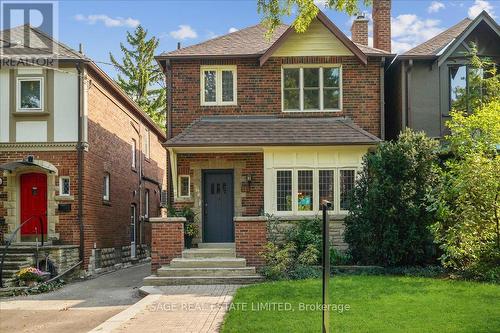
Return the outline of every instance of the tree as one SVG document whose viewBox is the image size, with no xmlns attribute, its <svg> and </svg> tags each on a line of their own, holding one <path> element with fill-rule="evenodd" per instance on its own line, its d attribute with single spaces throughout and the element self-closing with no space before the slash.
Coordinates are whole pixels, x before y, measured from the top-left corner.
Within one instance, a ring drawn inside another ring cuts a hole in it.
<svg viewBox="0 0 500 333">
<path fill-rule="evenodd" d="M 131 48 L 127 48 L 123 43 L 120 43 L 120 47 L 123 53 L 122 64 L 110 53 L 110 59 L 112 63 L 118 70 L 117 82 L 124 91 L 154 120 L 157 125 L 164 129 L 166 117 L 165 113 L 166 93 L 165 89 L 161 85 L 163 76 L 155 62 L 154 57 L 159 41 L 155 36 L 147 40 L 148 31 L 139 25 L 133 33 L 127 32 L 127 41 Z"/>
<path fill-rule="evenodd" d="M 349 246 L 349 251 L 354 261 L 362 264 L 392 266 L 409 266 L 433 263 L 437 257 L 433 240 L 429 227 L 435 220 L 433 213 L 427 210 L 428 197 L 438 181 L 435 165 L 438 142 L 429 138 L 422 132 L 416 133 L 408 129 L 400 134 L 397 141 L 381 143 L 374 153 L 365 154 L 362 171 L 351 194 L 349 213 L 344 222 L 346 227 L 344 237 Z"/>
<path fill-rule="evenodd" d="M 271 36 L 277 26 L 278 27 L 282 22 L 282 16 L 290 16 L 293 10 L 298 14 L 293 24 L 296 31 L 299 32 L 305 32 L 312 21 L 317 15 L 319 10 L 315 3 L 315 0 L 258 0 L 258 12 L 263 15 L 262 22 L 268 27 L 267 35 Z M 371 4 L 372 0 L 325 0 L 324 3 L 325 7 L 345 12 L 350 15 L 353 15 L 359 12 L 359 3 L 363 3 L 367 5 Z"/>
<path fill-rule="evenodd" d="M 432 227 L 435 239 L 444 253 L 441 259 L 442 264 L 476 279 L 489 280 L 500 282 L 500 158 L 498 152 L 498 145 L 500 141 L 500 100 L 497 98 L 487 104 L 474 110 L 472 114 L 468 115 L 464 112 L 454 110 L 451 114 L 451 120 L 448 124 L 452 134 L 446 138 L 449 142 L 454 157 L 446 162 L 442 173 L 444 180 L 443 185 L 437 192 L 435 203 L 433 207 L 437 214 L 437 220 Z"/>
</svg>

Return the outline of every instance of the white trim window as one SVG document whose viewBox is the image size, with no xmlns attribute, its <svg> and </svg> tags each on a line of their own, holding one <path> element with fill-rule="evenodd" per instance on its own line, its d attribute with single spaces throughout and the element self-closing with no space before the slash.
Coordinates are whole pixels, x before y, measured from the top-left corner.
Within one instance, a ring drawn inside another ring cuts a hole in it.
<svg viewBox="0 0 500 333">
<path fill-rule="evenodd" d="M 178 185 L 179 193 L 179 197 L 184 198 L 189 198 L 190 196 L 190 176 L 188 175 L 180 175 L 178 178 Z"/>
<path fill-rule="evenodd" d="M 149 195 L 150 193 L 148 189 L 146 189 L 144 195 L 144 216 L 145 218 L 149 218 Z"/>
<path fill-rule="evenodd" d="M 110 175 L 109 173 L 105 173 L 103 179 L 103 200 L 108 201 L 110 200 Z"/>
<path fill-rule="evenodd" d="M 70 196 L 70 177 L 68 176 L 62 176 L 60 177 L 59 178 L 59 195 L 62 196 Z"/>
<path fill-rule="evenodd" d="M 44 108 L 43 104 L 44 86 L 43 78 L 39 77 L 24 77 L 20 78 L 17 78 L 17 111 L 31 112 L 35 111 L 38 112 L 42 112 Z"/>
<path fill-rule="evenodd" d="M 282 67 L 282 112 L 338 112 L 342 110 L 342 67 L 339 65 L 286 65 Z"/>
<path fill-rule="evenodd" d="M 131 148 L 131 167 L 135 169 L 136 167 L 136 152 L 137 148 L 136 141 L 135 139 L 132 139 Z"/>
<path fill-rule="evenodd" d="M 274 189 L 275 197 L 274 210 L 277 215 L 309 215 L 318 213 L 324 200 L 330 201 L 332 204 L 331 212 L 336 213 L 346 214 L 349 205 L 348 196 L 350 192 L 354 187 L 356 179 L 357 168 L 306 168 L 284 169 L 275 169 Z"/>
<path fill-rule="evenodd" d="M 143 152 L 146 158 L 146 159 L 150 159 L 150 133 L 149 129 L 145 129 L 145 133 L 143 139 Z"/>
<path fill-rule="evenodd" d="M 201 66 L 200 75 L 200 102 L 202 106 L 233 105 L 237 105 L 237 73 L 236 66 L 230 65 L 226 65 L 222 66 Z"/>
</svg>

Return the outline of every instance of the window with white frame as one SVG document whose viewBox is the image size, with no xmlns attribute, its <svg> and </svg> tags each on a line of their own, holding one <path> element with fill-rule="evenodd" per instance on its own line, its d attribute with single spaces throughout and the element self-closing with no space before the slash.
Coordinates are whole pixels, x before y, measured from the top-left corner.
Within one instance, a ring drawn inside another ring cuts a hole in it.
<svg viewBox="0 0 500 333">
<path fill-rule="evenodd" d="M 185 197 L 190 197 L 190 176 L 188 175 L 180 175 L 178 180 L 179 196 L 180 197 L 187 198 Z"/>
<path fill-rule="evenodd" d="M 23 77 L 21 78 L 17 78 L 17 111 L 43 111 L 43 78 L 27 78 Z"/>
<path fill-rule="evenodd" d="M 276 213 L 299 214 L 317 213 L 320 209 L 322 203 L 325 199 L 333 204 L 331 210 L 340 213 L 345 213 L 349 205 L 348 201 L 350 192 L 354 188 L 356 173 L 356 168 L 332 168 L 322 169 L 306 169 L 276 170 L 275 177 L 275 208 Z"/>
<path fill-rule="evenodd" d="M 149 217 L 149 190 L 146 189 L 144 195 L 144 217 L 147 218 Z"/>
<path fill-rule="evenodd" d="M 296 111 L 340 111 L 342 108 L 342 67 L 335 65 L 289 65 L 282 68 L 282 97 L 283 111 L 289 112 Z"/>
<path fill-rule="evenodd" d="M 145 129 L 145 131 L 143 139 L 143 153 L 148 160 L 150 157 L 150 131 L 147 129 Z"/>
<path fill-rule="evenodd" d="M 61 176 L 59 179 L 59 195 L 62 196 L 69 196 L 70 194 L 70 177 L 68 176 Z"/>
<path fill-rule="evenodd" d="M 103 179 L 103 200 L 108 201 L 110 200 L 110 175 L 109 173 L 105 173 Z"/>
<path fill-rule="evenodd" d="M 216 105 L 237 105 L 237 79 L 236 66 L 229 66 L 202 66 L 201 68 L 200 87 L 201 105 L 207 106 Z"/>
<path fill-rule="evenodd" d="M 136 148 L 137 150 L 136 144 L 136 140 L 134 139 L 132 139 L 131 148 L 131 167 L 135 169 L 136 167 Z"/>
</svg>

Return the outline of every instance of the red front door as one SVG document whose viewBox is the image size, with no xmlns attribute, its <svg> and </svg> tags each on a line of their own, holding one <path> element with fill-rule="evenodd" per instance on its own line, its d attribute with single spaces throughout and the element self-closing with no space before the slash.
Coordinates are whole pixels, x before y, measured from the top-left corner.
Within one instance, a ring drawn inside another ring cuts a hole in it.
<svg viewBox="0 0 500 333">
<path fill-rule="evenodd" d="M 42 218 L 43 232 L 45 236 L 47 233 L 47 219 L 46 215 L 47 209 L 47 175 L 40 173 L 27 173 L 20 176 L 21 199 L 20 202 L 21 213 L 20 211 L 21 218 L 20 223 L 22 223 L 31 217 L 34 216 L 30 221 L 21 227 L 21 236 L 35 236 L 36 234 L 41 232 L 40 227 L 40 217 Z"/>
</svg>

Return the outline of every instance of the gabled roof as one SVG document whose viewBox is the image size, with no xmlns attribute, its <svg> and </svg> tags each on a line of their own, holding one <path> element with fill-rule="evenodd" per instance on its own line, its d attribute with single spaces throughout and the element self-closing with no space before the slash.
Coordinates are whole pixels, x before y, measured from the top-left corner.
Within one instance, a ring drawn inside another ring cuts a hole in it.
<svg viewBox="0 0 500 333">
<path fill-rule="evenodd" d="M 178 148 L 183 147 L 217 147 L 240 146 L 310 146 L 333 145 L 370 145 L 378 143 L 380 139 L 357 126 L 349 119 L 337 117 L 321 118 L 317 117 L 301 118 L 270 116 L 207 116 L 196 120 L 181 133 L 165 143 L 166 147 Z"/>
<path fill-rule="evenodd" d="M 270 39 L 265 38 L 265 33 L 267 29 L 263 24 L 259 24 L 194 45 L 168 52 L 164 52 L 157 56 L 157 60 L 168 59 L 214 58 L 255 57 L 259 57 L 262 64 L 278 48 L 294 30 L 293 26 L 283 24 L 277 27 L 274 33 Z M 366 56 L 388 56 L 392 54 L 385 51 L 370 47 L 354 43 L 339 29 L 333 24 L 323 12 L 319 11 L 317 19 L 349 49 L 354 54 L 363 62 L 366 63 Z"/>
<path fill-rule="evenodd" d="M 437 58 L 452 48 L 452 44 L 459 40 L 464 38 L 476 27 L 479 22 L 484 21 L 494 27 L 498 30 L 498 25 L 492 17 L 485 11 L 484 11 L 473 20 L 466 18 L 458 23 L 434 37 L 423 43 L 404 53 L 399 57 L 404 58 Z"/>
<path fill-rule="evenodd" d="M 3 59 L 17 59 L 28 56 L 32 58 L 35 57 L 45 58 L 50 57 L 59 60 L 67 60 L 90 61 L 90 59 L 60 42 L 55 40 L 42 31 L 27 24 L 0 31 L 1 50 L 0 54 Z M 29 33 L 30 45 L 25 45 L 26 40 L 25 36 Z M 54 45 L 53 49 L 49 52 L 46 47 L 49 45 Z"/>
</svg>

